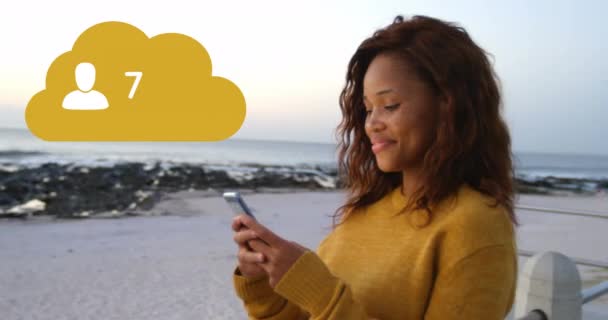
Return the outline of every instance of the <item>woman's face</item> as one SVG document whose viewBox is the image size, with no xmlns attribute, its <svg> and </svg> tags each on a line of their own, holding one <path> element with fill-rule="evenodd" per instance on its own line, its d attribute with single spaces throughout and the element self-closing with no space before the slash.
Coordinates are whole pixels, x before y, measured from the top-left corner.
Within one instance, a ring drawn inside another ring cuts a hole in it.
<svg viewBox="0 0 608 320">
<path fill-rule="evenodd" d="M 410 69 L 405 61 L 393 55 L 381 54 L 374 59 L 369 66 L 363 80 L 364 94 L 364 102 L 367 114 L 365 124 L 365 131 L 372 144 L 370 152 L 374 152 L 379 169 L 384 172 L 402 171 L 420 167 L 426 152 L 434 139 L 436 129 L 439 100 L 425 83 L 418 79 L 416 74 Z"/>
</svg>

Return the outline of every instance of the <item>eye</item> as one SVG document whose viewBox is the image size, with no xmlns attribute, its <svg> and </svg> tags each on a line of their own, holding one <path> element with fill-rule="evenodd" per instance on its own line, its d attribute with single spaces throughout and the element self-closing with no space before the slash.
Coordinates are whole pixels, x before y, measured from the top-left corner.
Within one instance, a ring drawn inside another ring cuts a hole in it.
<svg viewBox="0 0 608 320">
<path fill-rule="evenodd" d="M 387 110 L 393 110 L 397 109 L 400 105 L 400 103 L 396 104 L 395 104 L 383 107 Z"/>
</svg>

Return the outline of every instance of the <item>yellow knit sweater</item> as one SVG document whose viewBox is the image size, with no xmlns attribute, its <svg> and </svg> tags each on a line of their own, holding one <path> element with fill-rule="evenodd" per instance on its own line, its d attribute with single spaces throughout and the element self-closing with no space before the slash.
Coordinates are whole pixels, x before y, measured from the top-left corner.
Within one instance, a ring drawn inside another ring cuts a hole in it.
<svg viewBox="0 0 608 320">
<path fill-rule="evenodd" d="M 267 276 L 249 280 L 240 275 L 238 268 L 233 271 L 234 286 L 237 294 L 243 301 L 250 319 L 382 319 L 411 320 L 504 319 L 513 304 L 517 273 L 517 258 L 513 225 L 502 207 L 491 207 L 492 200 L 469 187 L 463 186 L 454 197 L 439 204 L 431 217 L 422 210 L 397 215 L 405 205 L 406 199 L 397 188 L 375 203 L 355 213 L 326 237 L 315 252 L 308 251 L 298 259 L 273 289 L 269 286 Z"/>
</svg>

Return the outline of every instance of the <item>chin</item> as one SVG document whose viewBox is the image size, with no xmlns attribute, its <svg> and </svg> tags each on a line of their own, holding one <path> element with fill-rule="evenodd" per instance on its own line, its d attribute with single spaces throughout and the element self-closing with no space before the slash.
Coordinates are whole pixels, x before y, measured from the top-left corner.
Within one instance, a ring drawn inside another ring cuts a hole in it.
<svg viewBox="0 0 608 320">
<path fill-rule="evenodd" d="M 378 167 L 380 171 L 387 173 L 392 172 L 400 172 L 401 168 L 396 161 L 391 161 L 387 159 L 380 159 L 376 158 L 376 162 Z"/>
</svg>

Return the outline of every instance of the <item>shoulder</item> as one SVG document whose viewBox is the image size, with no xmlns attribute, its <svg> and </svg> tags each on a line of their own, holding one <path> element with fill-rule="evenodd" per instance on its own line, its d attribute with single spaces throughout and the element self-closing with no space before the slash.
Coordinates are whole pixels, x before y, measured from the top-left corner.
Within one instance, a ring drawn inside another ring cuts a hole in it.
<svg viewBox="0 0 608 320">
<path fill-rule="evenodd" d="M 441 212 L 441 228 L 443 232 L 445 245 L 450 250 L 458 250 L 463 256 L 487 247 L 501 245 L 514 246 L 515 242 L 514 226 L 506 209 L 502 205 L 496 205 L 495 199 L 465 185 L 459 189 L 457 195 L 440 208 Z"/>
</svg>

